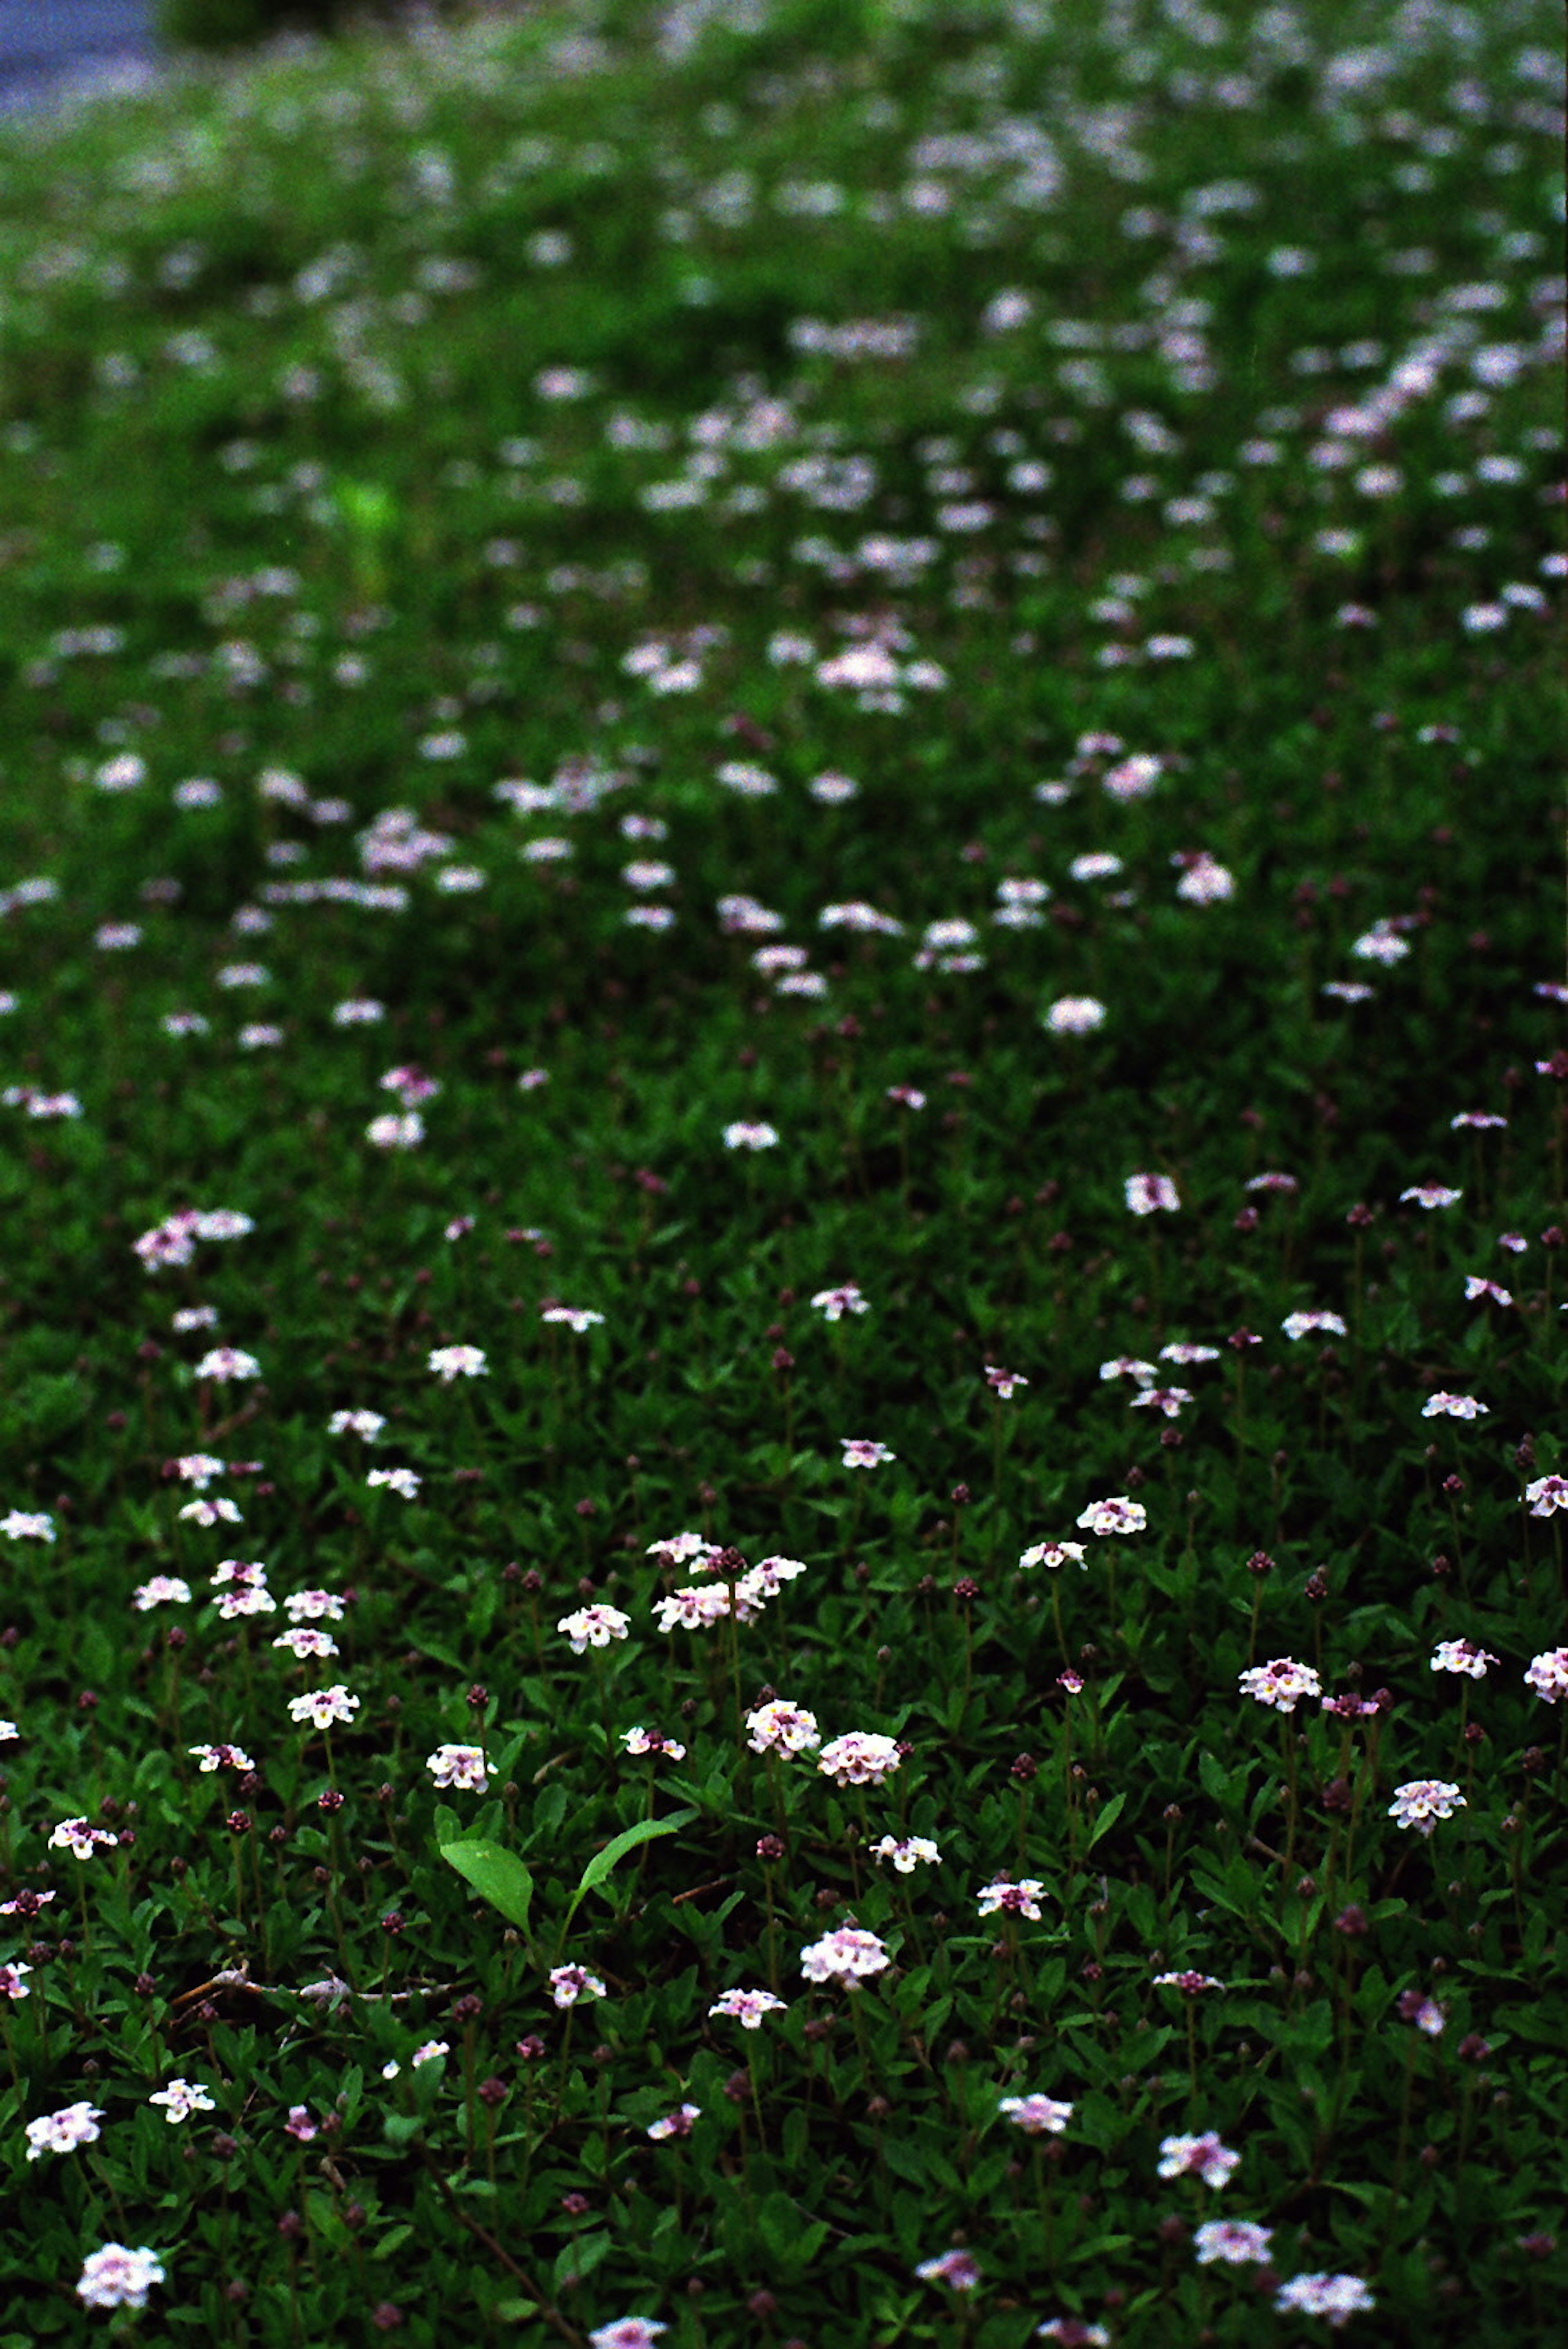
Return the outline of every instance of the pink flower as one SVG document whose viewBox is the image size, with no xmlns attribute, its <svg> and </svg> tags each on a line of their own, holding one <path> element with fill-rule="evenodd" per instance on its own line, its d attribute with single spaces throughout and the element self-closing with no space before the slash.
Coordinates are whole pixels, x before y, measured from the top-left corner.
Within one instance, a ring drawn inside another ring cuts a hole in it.
<svg viewBox="0 0 1568 2349">
<path fill-rule="evenodd" d="M 1274 2306 L 1281 2313 L 1293 2312 L 1324 2316 L 1332 2329 L 1339 2330 L 1353 2313 L 1369 2312 L 1376 2306 L 1373 2296 L 1362 2279 L 1344 2274 L 1315 2273 L 1298 2276 L 1283 2283 L 1275 2294 Z"/>
<path fill-rule="evenodd" d="M 896 1741 L 880 1733 L 850 1731 L 822 1748 L 817 1757 L 818 1772 L 832 1776 L 838 1785 L 880 1785 L 898 1768 L 902 1758 Z"/>
<path fill-rule="evenodd" d="M 962 2249 L 953 2249 L 941 2255 L 919 2263 L 914 2271 L 919 2280 L 944 2283 L 956 2292 L 966 2292 L 974 2289 L 981 2280 L 981 2271 L 970 2254 Z"/>
<path fill-rule="evenodd" d="M 1005 1877 L 999 1877 L 981 1889 L 977 1898 L 978 1912 L 982 1917 L 996 1913 L 1022 1916 L 1029 1920 L 1039 1920 L 1042 1914 L 1038 1901 L 1044 1889 L 1041 1880 L 1029 1878 L 1014 1881 Z"/>
<path fill-rule="evenodd" d="M 1463 1674 L 1477 1680 L 1484 1677 L 1488 1665 L 1499 1663 L 1500 1658 L 1482 1650 L 1468 1639 L 1440 1641 L 1434 1651 L 1429 1667 L 1432 1671 Z"/>
<path fill-rule="evenodd" d="M 284 2126 L 286 2133 L 302 2144 L 309 2142 L 318 2134 L 318 2126 L 304 2104 L 291 2106 Z"/>
<path fill-rule="evenodd" d="M 1568 1479 L 1554 1474 L 1537 1479 L 1526 1487 L 1525 1497 L 1532 1516 L 1544 1518 L 1560 1510 L 1568 1511 Z"/>
<path fill-rule="evenodd" d="M 596 2329 L 588 2336 L 589 2349 L 653 2349 L 658 2336 L 669 2329 L 662 2322 L 629 2315 Z"/>
<path fill-rule="evenodd" d="M 1166 1175 L 1139 1173 L 1127 1178 L 1125 1188 L 1126 1204 L 1130 1212 L 1141 1217 L 1158 1212 L 1174 1212 L 1180 1208 L 1180 1200 L 1174 1183 Z"/>
<path fill-rule="evenodd" d="M 1018 1562 L 1021 1569 L 1027 1570 L 1043 1566 L 1051 1570 L 1055 1570 L 1071 1562 L 1086 1571 L 1085 1546 L 1073 1542 L 1043 1542 L 1032 1546 L 1021 1554 Z"/>
<path fill-rule="evenodd" d="M 1158 2174 L 1163 2179 L 1194 2174 L 1213 2189 L 1224 2187 L 1240 2160 L 1241 2155 L 1224 2146 L 1216 2133 L 1209 2132 L 1198 2136 L 1171 2136 L 1161 2141 Z"/>
<path fill-rule="evenodd" d="M 1272 2230 L 1250 2222 L 1236 2220 L 1217 2220 L 1205 2223 L 1196 2230 L 1193 2240 L 1196 2257 L 1199 2264 L 1220 2262 L 1233 2265 L 1262 2264 L 1268 2260 Z"/>
<path fill-rule="evenodd" d="M 1314 1669 L 1284 1657 L 1242 1672 L 1239 1677 L 1241 1691 L 1262 1704 L 1289 1714 L 1303 1696 L 1317 1697 L 1321 1694 L 1320 1678 Z"/>
<path fill-rule="evenodd" d="M 677 2110 L 649 2124 L 646 2133 L 651 2140 L 659 2142 L 687 2137 L 691 2135 L 693 2122 L 701 2114 L 701 2107 L 691 2104 L 683 2104 Z"/>
<path fill-rule="evenodd" d="M 1124 1496 L 1112 1496 L 1088 1505 L 1075 1521 L 1078 1528 L 1091 1531 L 1099 1536 L 1126 1535 L 1143 1530 L 1147 1524 L 1147 1513 L 1143 1506 Z"/>
<path fill-rule="evenodd" d="M 1409 1782 L 1397 1788 L 1386 1814 L 1403 1826 L 1413 1826 L 1424 1837 L 1430 1837 L 1437 1820 L 1449 1818 L 1456 1808 L 1465 1806 L 1465 1799 L 1456 1784 L 1434 1780 Z"/>
<path fill-rule="evenodd" d="M 890 1962 L 884 1945 L 877 1935 L 850 1925 L 835 1930 L 802 1951 L 802 1973 L 813 1982 L 836 1981 L 845 1985 L 884 1971 Z"/>
<path fill-rule="evenodd" d="M 749 1746 L 756 1753 L 780 1752 L 790 1755 L 813 1750 L 822 1742 L 815 1714 L 784 1699 L 774 1699 L 746 1715 Z"/>
<path fill-rule="evenodd" d="M 1443 1415 L 1460 1420 L 1472 1421 L 1489 1412 L 1490 1407 L 1469 1395 L 1438 1391 L 1428 1397 L 1422 1408 L 1421 1416 L 1425 1419 Z"/>
<path fill-rule="evenodd" d="M 840 1438 L 843 1454 L 841 1464 L 846 1467 L 867 1468 L 894 1460 L 897 1455 L 883 1444 L 875 1440 Z"/>
<path fill-rule="evenodd" d="M 989 1385 L 1001 1400 L 1010 1400 L 1015 1389 L 1030 1383 L 1026 1377 L 987 1363 L 984 1367 L 984 1375 Z"/>
<path fill-rule="evenodd" d="M 581 1965 L 567 1962 L 550 1969 L 549 1980 L 553 1999 L 557 2008 L 567 2009 L 585 1997 L 602 1998 L 607 1994 L 606 1984 Z"/>
<path fill-rule="evenodd" d="M 1555 1704 L 1568 1691 L 1568 1646 L 1536 1655 L 1523 1675 L 1526 1683 L 1545 1702 Z"/>
<path fill-rule="evenodd" d="M 1031 2094 L 1022 2096 L 1004 2096 L 999 2100 L 999 2112 L 1025 2133 L 1032 2135 L 1061 2135 L 1075 2109 L 1072 2104 L 1057 2102 L 1042 2094 Z"/>
<path fill-rule="evenodd" d="M 744 2030 L 754 2031 L 760 2029 L 763 2015 L 774 2011 L 784 2011 L 785 2002 L 769 1992 L 758 1989 L 737 1988 L 724 1992 L 709 2010 L 709 2015 L 738 2020 Z"/>
</svg>

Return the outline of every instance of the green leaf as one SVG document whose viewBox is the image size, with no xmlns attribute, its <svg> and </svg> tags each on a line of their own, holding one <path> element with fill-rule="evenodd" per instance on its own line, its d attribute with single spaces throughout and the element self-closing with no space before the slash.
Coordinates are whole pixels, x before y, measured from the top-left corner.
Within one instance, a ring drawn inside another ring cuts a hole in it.
<svg viewBox="0 0 1568 2349">
<path fill-rule="evenodd" d="M 520 1858 L 498 1844 L 482 1838 L 470 1838 L 440 1845 L 441 1855 L 478 1893 L 520 1930 L 526 1931 L 534 1889 L 534 1875 Z"/>
<path fill-rule="evenodd" d="M 699 1815 L 691 1808 L 661 1819 L 643 1819 L 621 1832 L 591 1857 L 583 1872 L 572 1900 L 573 1909 L 587 1891 L 600 1887 L 628 1852 L 650 1840 L 678 1831 Z"/>
<path fill-rule="evenodd" d="M 1116 1794 L 1100 1808 L 1090 1834 L 1087 1848 L 1091 1850 L 1098 1844 L 1116 1824 L 1126 1806 L 1127 1795 L 1124 1789 Z"/>
</svg>

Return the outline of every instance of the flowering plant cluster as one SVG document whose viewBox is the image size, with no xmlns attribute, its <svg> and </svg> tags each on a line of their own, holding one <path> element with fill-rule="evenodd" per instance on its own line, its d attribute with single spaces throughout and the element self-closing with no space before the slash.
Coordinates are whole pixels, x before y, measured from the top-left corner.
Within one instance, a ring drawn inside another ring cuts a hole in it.
<svg viewBox="0 0 1568 2349">
<path fill-rule="evenodd" d="M 1568 1123 L 1560 925 L 1535 891 L 1560 593 L 1562 285 L 1548 197 L 1560 133 L 1561 30 L 1544 4 L 1071 7 L 556 0 L 339 50 L 307 47 L 0 128 L 5 724 L 0 779 L 0 1944 L 5 2338 L 447 2342 L 1167 2344 L 1544 2342 L 1564 2297 L 1549 2063 L 1563 2039 L 1567 1461 L 1559 1421 Z"/>
</svg>

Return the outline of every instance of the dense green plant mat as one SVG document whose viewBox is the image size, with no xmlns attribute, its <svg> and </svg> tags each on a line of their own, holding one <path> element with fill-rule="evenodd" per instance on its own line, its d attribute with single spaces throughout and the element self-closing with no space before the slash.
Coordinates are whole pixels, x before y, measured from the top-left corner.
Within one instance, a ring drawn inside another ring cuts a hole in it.
<svg viewBox="0 0 1568 2349">
<path fill-rule="evenodd" d="M 310 53 L 4 133 L 0 903 L 3 1391 L 0 2349 L 120 2329 L 193 2341 L 846 2344 L 1258 2342 L 1546 2343 L 1560 2315 L 1564 1735 L 1561 1452 L 1563 988 L 1558 855 L 1561 315 L 1557 18 L 1544 6 L 687 5 L 545 11 L 408 45 Z"/>
</svg>

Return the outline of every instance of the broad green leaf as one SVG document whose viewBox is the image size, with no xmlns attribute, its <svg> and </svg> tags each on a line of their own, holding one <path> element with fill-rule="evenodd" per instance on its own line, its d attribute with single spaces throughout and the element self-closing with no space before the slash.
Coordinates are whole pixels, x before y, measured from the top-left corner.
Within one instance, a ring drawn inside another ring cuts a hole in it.
<svg viewBox="0 0 1568 2349">
<path fill-rule="evenodd" d="M 573 1909 L 588 1890 L 599 1888 L 628 1852 L 652 1839 L 678 1831 L 699 1815 L 691 1808 L 661 1819 L 642 1819 L 618 1835 L 590 1858 L 583 1872 L 573 1899 Z"/>
<path fill-rule="evenodd" d="M 1116 1794 L 1099 1810 L 1091 1832 L 1087 1847 L 1092 1850 L 1116 1824 L 1126 1806 L 1127 1795 L 1124 1790 Z"/>
<path fill-rule="evenodd" d="M 482 1838 L 471 1838 L 440 1845 L 441 1855 L 476 1891 L 520 1930 L 526 1931 L 535 1880 L 525 1863 L 502 1846 Z"/>
</svg>

